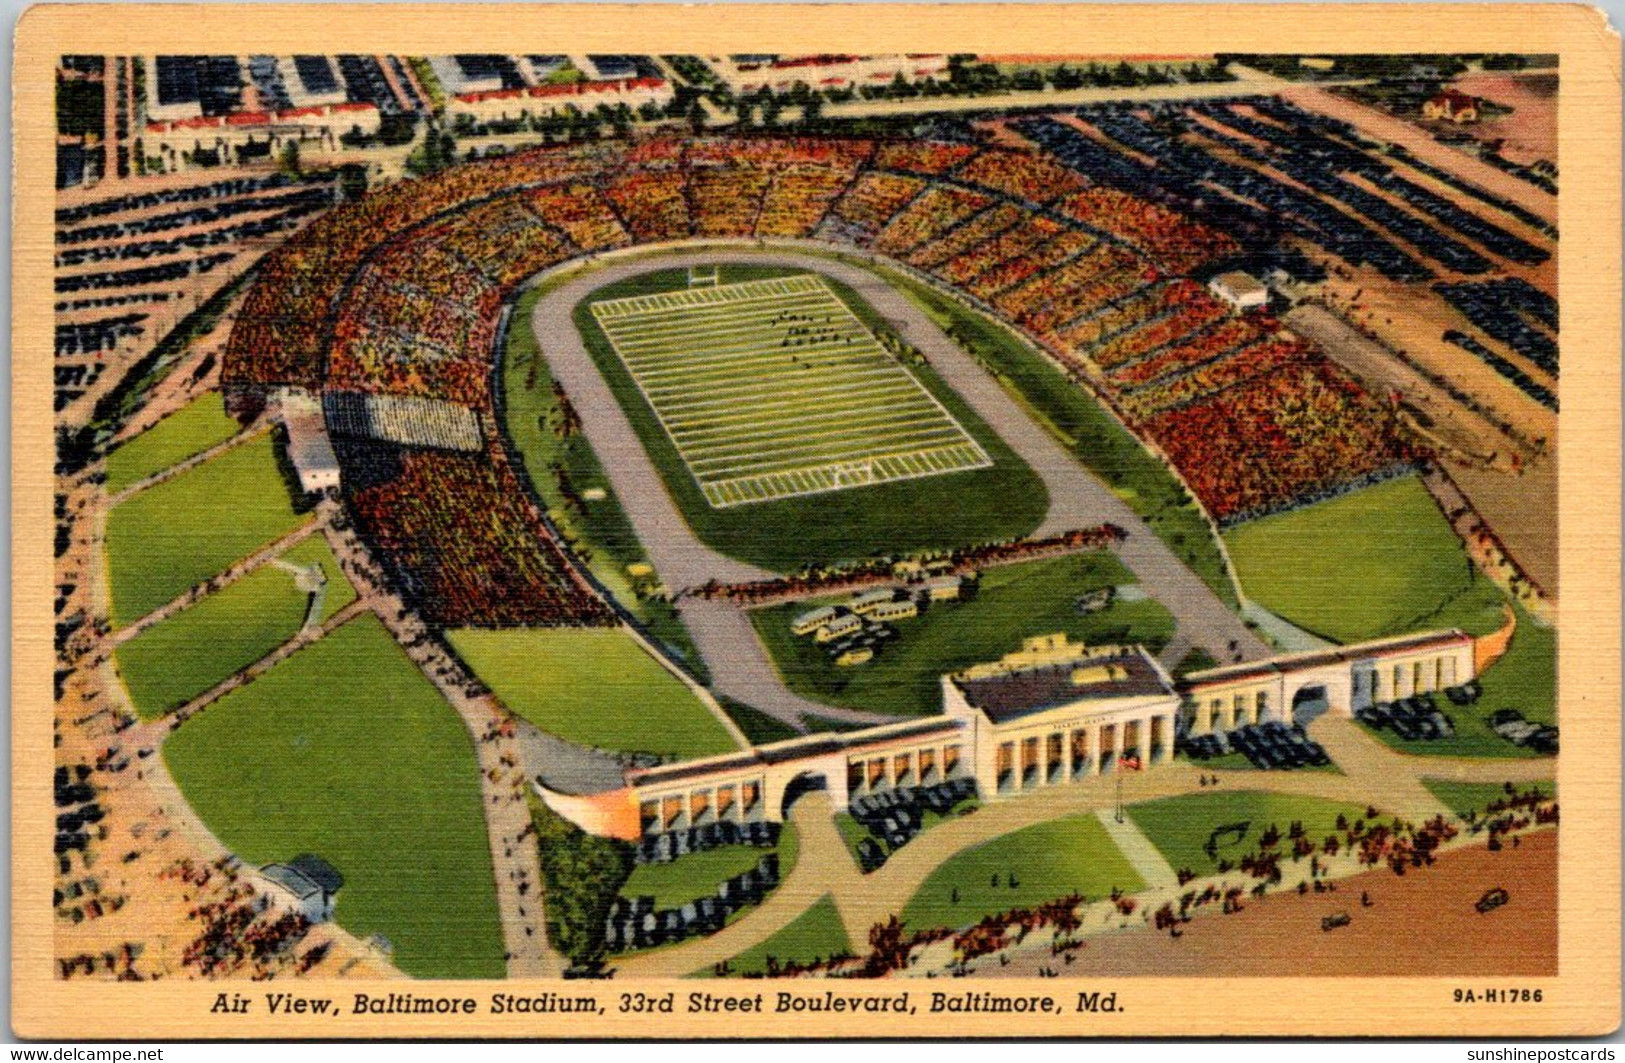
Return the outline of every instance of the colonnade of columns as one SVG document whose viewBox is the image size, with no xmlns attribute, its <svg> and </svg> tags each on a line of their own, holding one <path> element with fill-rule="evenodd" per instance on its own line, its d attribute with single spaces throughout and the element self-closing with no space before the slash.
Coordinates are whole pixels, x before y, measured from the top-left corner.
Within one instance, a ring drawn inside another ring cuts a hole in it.
<svg viewBox="0 0 1625 1063">
<path fill-rule="evenodd" d="M 950 743 L 884 753 L 849 757 L 847 764 L 847 790 L 849 799 L 884 790 L 915 786 L 928 786 L 964 776 L 967 770 L 962 743 Z"/>
<path fill-rule="evenodd" d="M 686 792 L 641 798 L 640 803 L 640 823 L 643 834 L 654 834 L 666 831 L 687 829 L 725 820 L 739 823 L 754 822 L 765 818 L 764 781 L 759 778 L 735 783 L 698 787 Z"/>
<path fill-rule="evenodd" d="M 1134 755 L 1142 765 L 1165 761 L 1173 756 L 1176 730 L 1176 713 L 1171 712 L 1132 719 L 1052 730 L 1048 733 L 1000 741 L 996 750 L 993 787 L 995 793 L 1009 793 L 1068 782 L 1114 771 L 1123 756 Z"/>
</svg>

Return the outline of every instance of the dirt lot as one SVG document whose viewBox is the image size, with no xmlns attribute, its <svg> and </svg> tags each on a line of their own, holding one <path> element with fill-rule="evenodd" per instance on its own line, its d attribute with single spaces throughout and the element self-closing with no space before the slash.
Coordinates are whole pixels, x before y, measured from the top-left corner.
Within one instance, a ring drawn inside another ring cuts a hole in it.
<svg viewBox="0 0 1625 1063">
<path fill-rule="evenodd" d="M 1239 914 L 1202 916 L 1185 925 L 1179 940 L 1152 929 L 1135 930 L 1089 940 L 1063 975 L 1304 976 L 1556 975 L 1557 969 L 1557 833 L 1549 830 L 1522 837 L 1521 846 L 1493 853 L 1480 846 L 1448 853 L 1431 869 L 1398 877 L 1385 868 L 1340 881 L 1336 894 L 1280 894 L 1249 902 Z M 1007 967 L 987 967 L 988 977 L 1031 977 L 1039 967 L 1057 965 L 1045 948 L 1013 957 Z M 1474 905 L 1489 888 L 1505 887 L 1511 898 L 1503 907 L 1481 915 Z M 1321 918 L 1344 911 L 1352 917 L 1350 925 L 1323 932 Z M 1371 907 L 1361 907 L 1361 892 L 1370 895 Z"/>
<path fill-rule="evenodd" d="M 1482 140 L 1504 140 L 1501 155 L 1516 163 L 1527 165 L 1539 160 L 1557 161 L 1557 116 L 1558 80 L 1554 71 L 1517 74 L 1490 72 L 1469 73 L 1456 79 L 1451 87 L 1511 109 L 1514 113 L 1489 117 L 1477 124 L 1462 128 Z"/>
</svg>

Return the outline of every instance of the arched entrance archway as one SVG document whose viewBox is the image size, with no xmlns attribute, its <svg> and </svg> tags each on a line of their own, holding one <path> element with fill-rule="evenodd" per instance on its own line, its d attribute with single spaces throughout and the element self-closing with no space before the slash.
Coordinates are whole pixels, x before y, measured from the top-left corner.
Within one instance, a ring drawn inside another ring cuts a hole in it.
<svg viewBox="0 0 1625 1063">
<path fill-rule="evenodd" d="M 1324 684 L 1302 686 L 1293 696 L 1291 708 L 1291 719 L 1294 724 L 1305 725 L 1326 712 L 1330 706 L 1327 688 Z"/>
<path fill-rule="evenodd" d="M 809 793 L 827 791 L 829 787 L 827 778 L 822 772 L 801 772 L 789 781 L 785 789 L 780 808 L 781 818 L 787 819 L 792 805 L 799 799 Z"/>
</svg>

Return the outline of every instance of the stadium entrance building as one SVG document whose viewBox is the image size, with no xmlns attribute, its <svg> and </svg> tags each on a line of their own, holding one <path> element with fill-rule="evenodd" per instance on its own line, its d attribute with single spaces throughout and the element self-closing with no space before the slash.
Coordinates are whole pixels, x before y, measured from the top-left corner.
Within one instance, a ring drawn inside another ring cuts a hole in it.
<svg viewBox="0 0 1625 1063">
<path fill-rule="evenodd" d="M 1033 638 L 1005 658 L 942 677 L 943 715 L 837 733 L 809 735 L 702 759 L 627 771 L 625 787 L 589 795 L 568 795 L 537 785 L 547 806 L 591 833 L 628 839 L 719 822 L 781 822 L 800 795 L 825 790 L 838 811 L 857 797 L 972 778 L 983 801 L 1106 775 L 1126 765 L 1149 768 L 1172 759 L 1179 733 L 1202 734 L 1274 720 L 1290 722 L 1306 699 L 1346 716 L 1365 705 L 1464 683 L 1475 676 L 1474 639 L 1458 629 L 1370 642 L 1196 672 L 1177 682 L 1140 646 L 1085 646 L 1057 634 Z"/>
<path fill-rule="evenodd" d="M 1476 675 L 1473 637 L 1455 629 L 1366 642 L 1191 673 L 1181 683 L 1186 705 L 1185 716 L 1190 733 L 1200 735 L 1275 719 L 1294 723 L 1305 704 L 1323 704 L 1328 710 L 1348 717 L 1367 705 L 1442 690 L 1468 681 Z"/>
</svg>

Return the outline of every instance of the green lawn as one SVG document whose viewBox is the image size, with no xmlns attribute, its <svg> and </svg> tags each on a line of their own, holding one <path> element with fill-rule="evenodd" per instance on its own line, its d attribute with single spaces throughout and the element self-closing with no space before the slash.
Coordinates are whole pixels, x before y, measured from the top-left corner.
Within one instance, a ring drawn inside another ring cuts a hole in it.
<svg viewBox="0 0 1625 1063">
<path fill-rule="evenodd" d="M 1248 791 L 1227 791 L 1184 795 L 1133 804 L 1126 809 L 1129 816 L 1175 870 L 1188 869 L 1202 875 L 1215 872 L 1218 859 L 1235 863 L 1241 856 L 1257 850 L 1257 839 L 1273 823 L 1285 840 L 1292 822 L 1301 820 L 1308 836 L 1318 845 L 1334 830 L 1338 814 L 1346 815 L 1350 823 L 1365 817 L 1365 807 L 1308 797 Z M 1204 849 L 1217 827 L 1246 823 L 1249 829 L 1232 843 L 1218 849 L 1213 858 Z"/>
<path fill-rule="evenodd" d="M 1108 896 L 1116 886 L 1133 893 L 1145 885 L 1093 814 L 1080 814 L 1027 827 L 951 857 L 937 868 L 906 905 L 901 917 L 910 930 L 968 926 L 984 917 L 1019 907 L 1031 907 L 1076 892 L 1094 901 Z"/>
<path fill-rule="evenodd" d="M 929 369 L 911 365 L 910 370 L 995 461 L 987 468 L 721 509 L 709 506 L 688 468 L 591 314 L 593 302 L 685 287 L 687 270 L 666 268 L 603 287 L 575 308 L 574 319 L 601 372 L 621 402 L 668 489 L 697 536 L 718 551 L 780 572 L 856 559 L 979 544 L 1029 534 L 1047 512 L 1048 500 L 1041 480 Z M 871 307 L 846 286 L 826 277 L 826 282 L 871 330 L 886 328 Z M 806 270 L 735 266 L 720 271 L 723 284 L 800 273 Z"/>
<path fill-rule="evenodd" d="M 296 634 L 304 622 L 310 597 L 295 587 L 295 575 L 269 562 L 233 583 L 152 627 L 116 649 L 115 661 L 137 712 L 144 719 L 154 718 L 182 705 L 261 658 Z M 321 619 L 326 620 L 356 598 L 323 536 L 314 534 L 283 554 L 280 559 L 302 566 L 320 563 L 328 579 L 322 602 Z"/>
<path fill-rule="evenodd" d="M 295 512 L 277 463 L 269 432 L 161 484 L 133 496 L 110 511 L 106 536 L 114 625 L 120 627 L 172 601 L 187 590 L 297 527 L 307 517 Z"/>
<path fill-rule="evenodd" d="M 852 953 L 853 948 L 832 898 L 826 895 L 790 923 L 758 944 L 728 961 L 730 978 L 766 973 L 770 957 L 780 966 L 792 962 L 805 965 Z M 696 973 L 702 977 L 710 977 L 715 973 L 708 970 Z"/>
<path fill-rule="evenodd" d="M 1451 738 L 1434 741 L 1406 741 L 1387 729 L 1370 732 L 1393 747 L 1417 755 L 1513 758 L 1536 757 L 1543 755 L 1513 744 L 1492 731 L 1487 720 L 1499 709 L 1515 709 L 1530 721 L 1557 725 L 1556 678 L 1557 631 L 1538 622 L 1518 604 L 1512 603 L 1518 626 L 1507 652 L 1479 676 L 1484 693 L 1474 706 L 1457 706 L 1440 696 L 1438 707 L 1453 720 L 1456 732 Z"/>
<path fill-rule="evenodd" d="M 1262 518 L 1226 531 L 1225 540 L 1245 592 L 1266 608 L 1313 634 L 1344 643 L 1419 629 L 1473 583 L 1473 566 L 1464 548 L 1417 476 L 1399 478 L 1293 511 Z"/>
<path fill-rule="evenodd" d="M 639 864 L 621 890 L 622 895 L 630 898 L 653 896 L 656 910 L 671 908 L 714 894 L 720 882 L 756 868 L 765 851 L 749 845 L 729 845 L 690 854 L 668 863 Z"/>
<path fill-rule="evenodd" d="M 762 745 L 797 737 L 803 733 L 778 719 L 744 703 L 719 695 L 718 700 L 731 719 L 753 745 Z"/>
<path fill-rule="evenodd" d="M 772 850 L 750 846 L 732 846 L 691 854 L 664 865 L 638 865 L 618 893 L 631 900 L 640 895 L 656 895 L 656 909 L 680 905 L 715 893 L 717 887 L 726 879 L 756 866 L 761 857 L 771 850 L 778 854 L 780 885 L 789 877 L 799 858 L 799 836 L 794 825 L 787 822 L 781 825 L 778 843 Z M 745 907 L 734 912 L 724 923 L 729 925 L 754 911 L 755 907 Z M 678 946 L 671 943 L 637 951 L 640 956 Z"/>
<path fill-rule="evenodd" d="M 115 494 L 137 482 L 202 452 L 236 434 L 240 429 L 238 421 L 226 414 L 221 394 L 216 392 L 205 395 L 167 417 L 156 425 L 110 452 L 105 463 L 107 493 Z"/>
<path fill-rule="evenodd" d="M 503 630 L 459 629 L 447 633 L 452 646 L 472 670 L 511 710 L 548 732 L 573 742 L 609 750 L 650 753 L 687 759 L 737 749 L 728 732 L 696 695 L 619 628 L 557 629 L 532 628 Z"/>
<path fill-rule="evenodd" d="M 883 266 L 873 270 L 908 296 L 978 361 L 1090 470 L 1108 484 L 1188 566 L 1228 604 L 1238 604 L 1212 529 L 1191 495 L 1173 473 L 1088 393 L 1008 327 L 971 309 L 938 290 Z M 856 266 L 863 262 L 836 255 Z"/>
<path fill-rule="evenodd" d="M 332 863 L 346 878 L 337 900 L 336 920 L 362 938 L 381 933 L 393 945 L 394 962 L 410 975 L 429 978 L 498 978 L 505 972 L 494 882 L 474 751 L 464 724 L 373 617 L 350 622 L 211 707 L 176 731 L 163 746 L 163 756 L 190 804 L 221 841 L 257 866 L 311 851 Z"/>
<path fill-rule="evenodd" d="M 690 854 L 664 864 L 645 864 L 637 866 L 619 892 L 625 897 L 654 896 L 656 910 L 680 906 L 690 901 L 713 895 L 723 881 L 755 868 L 763 856 L 774 850 L 778 853 L 780 881 L 787 878 L 799 856 L 799 837 L 793 824 L 785 823 L 781 828 L 778 845 L 772 850 L 744 845 L 724 846 Z"/>
<path fill-rule="evenodd" d="M 585 435 L 576 430 L 563 435 L 564 407 L 555 392 L 549 366 L 541 354 L 530 320 L 535 303 L 546 291 L 541 287 L 523 292 L 511 312 L 500 371 L 503 391 L 503 426 L 506 437 L 539 500 L 567 543 L 622 605 L 636 617 L 652 637 L 665 645 L 703 681 L 707 679 L 706 667 L 674 608 L 659 594 L 659 575 L 632 576 L 631 567 L 650 562 Z M 582 493 L 596 488 L 605 492 L 605 498 L 587 502 Z"/>
<path fill-rule="evenodd" d="M 1151 599 L 1120 600 L 1104 610 L 1088 616 L 1078 614 L 1074 600 L 1088 589 L 1132 583 L 1134 578 L 1114 555 L 1099 551 L 993 568 L 983 573 L 978 593 L 970 602 L 934 604 L 918 618 L 895 622 L 899 637 L 873 661 L 856 667 L 836 667 L 811 638 L 791 635 L 790 620 L 816 603 L 798 602 L 753 611 L 751 615 L 758 634 L 791 689 L 807 697 L 836 705 L 904 715 L 926 715 L 941 711 L 941 674 L 995 659 L 1018 649 L 1024 637 L 1063 631 L 1076 640 L 1089 643 L 1140 642 L 1157 651 L 1171 636 L 1175 622 L 1163 606 Z"/>
<path fill-rule="evenodd" d="M 1464 813 L 1473 812 L 1481 813 L 1490 803 L 1508 798 L 1504 783 L 1465 782 L 1436 778 L 1423 779 L 1424 785 L 1451 811 L 1466 819 Z M 1525 794 L 1532 790 L 1538 790 L 1543 797 L 1554 797 L 1557 791 L 1555 780 L 1536 783 L 1513 784 L 1518 794 Z"/>
</svg>

